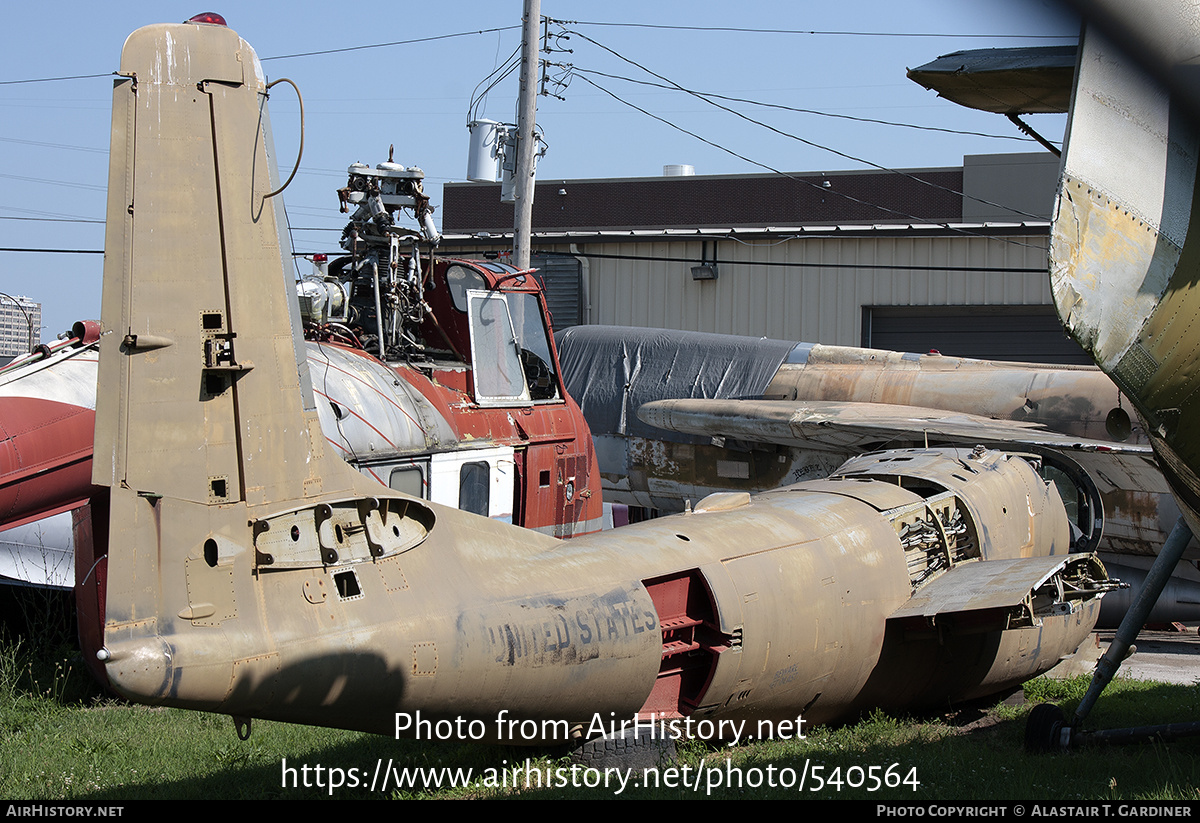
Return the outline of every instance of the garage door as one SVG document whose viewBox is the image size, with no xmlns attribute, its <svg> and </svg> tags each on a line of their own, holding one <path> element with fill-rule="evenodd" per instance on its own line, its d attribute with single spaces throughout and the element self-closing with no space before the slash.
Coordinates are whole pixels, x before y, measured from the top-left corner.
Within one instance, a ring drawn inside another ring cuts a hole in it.
<svg viewBox="0 0 1200 823">
<path fill-rule="evenodd" d="M 1089 365 L 1093 362 L 1084 351 L 1064 333 L 1052 306 L 954 306 L 950 307 L 864 307 L 863 330 L 863 345 L 873 348 L 920 353 L 936 350 L 945 355 L 1009 361 Z"/>
</svg>

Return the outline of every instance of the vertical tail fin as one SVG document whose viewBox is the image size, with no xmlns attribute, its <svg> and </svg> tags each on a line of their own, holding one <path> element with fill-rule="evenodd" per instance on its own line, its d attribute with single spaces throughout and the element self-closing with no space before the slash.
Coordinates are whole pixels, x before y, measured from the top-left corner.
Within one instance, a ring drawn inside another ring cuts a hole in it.
<svg viewBox="0 0 1200 823">
<path fill-rule="evenodd" d="M 256 609 L 256 570 L 276 559 L 260 546 L 271 517 L 291 510 L 286 561 L 321 564 L 328 533 L 344 525 L 359 550 L 380 553 L 378 522 L 404 501 L 359 503 L 379 490 L 326 450 L 312 398 L 274 200 L 264 197 L 275 189 L 264 80 L 257 56 L 245 41 L 223 25 L 183 24 L 145 27 L 127 38 L 115 87 L 93 481 L 111 490 L 102 660 L 114 685 L 144 700 L 182 693 L 222 696 L 231 681 L 232 660 L 251 654 L 268 634 Z M 192 643 L 199 674 L 182 678 L 177 664 Z M 213 627 L 211 634 L 172 634 L 176 623 Z M 222 622 L 240 616 L 242 628 L 223 637 Z"/>
<path fill-rule="evenodd" d="M 338 461 L 323 465 L 323 440 L 317 423 L 287 277 L 274 202 L 263 197 L 273 190 L 265 85 L 256 54 L 233 30 L 211 24 L 147 26 L 129 37 L 122 56 L 121 80 L 116 83 L 102 319 L 106 332 L 100 366 L 96 451 L 95 481 L 100 484 L 200 503 L 243 503 L 253 505 L 352 489 L 352 472 Z"/>
</svg>

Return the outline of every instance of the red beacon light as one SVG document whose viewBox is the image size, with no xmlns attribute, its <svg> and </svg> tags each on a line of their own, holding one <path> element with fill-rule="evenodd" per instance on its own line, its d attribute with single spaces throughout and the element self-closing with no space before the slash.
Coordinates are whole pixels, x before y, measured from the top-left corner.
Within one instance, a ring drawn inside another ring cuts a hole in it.
<svg viewBox="0 0 1200 823">
<path fill-rule="evenodd" d="M 211 24 L 227 27 L 226 21 L 223 16 L 214 12 L 205 12 L 196 15 L 188 19 L 186 23 Z"/>
</svg>

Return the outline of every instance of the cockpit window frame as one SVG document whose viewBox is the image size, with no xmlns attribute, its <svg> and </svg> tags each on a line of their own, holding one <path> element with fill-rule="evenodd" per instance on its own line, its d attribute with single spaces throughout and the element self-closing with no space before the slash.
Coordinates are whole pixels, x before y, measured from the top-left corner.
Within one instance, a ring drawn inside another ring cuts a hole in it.
<svg viewBox="0 0 1200 823">
<path fill-rule="evenodd" d="M 469 289 L 466 293 L 475 399 L 481 407 L 506 407 L 561 403 L 565 401 L 543 305 L 537 292 L 518 290 L 483 290 Z M 513 317 L 513 299 L 522 301 L 517 308 L 523 320 L 519 333 Z M 483 313 L 486 304 L 494 316 L 486 321 Z M 499 306 L 503 307 L 502 313 L 496 313 Z M 539 391 L 549 395 L 537 396 Z"/>
</svg>

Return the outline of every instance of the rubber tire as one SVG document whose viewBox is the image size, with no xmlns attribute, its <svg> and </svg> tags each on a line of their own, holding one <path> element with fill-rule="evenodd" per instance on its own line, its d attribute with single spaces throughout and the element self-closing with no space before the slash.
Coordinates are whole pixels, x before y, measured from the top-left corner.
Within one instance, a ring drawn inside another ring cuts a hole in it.
<svg viewBox="0 0 1200 823">
<path fill-rule="evenodd" d="M 1062 729 L 1066 722 L 1065 716 L 1058 705 L 1044 703 L 1035 706 L 1028 716 L 1025 732 L 1025 748 L 1028 753 L 1040 753 L 1058 751 L 1061 747 L 1060 739 Z"/>
<path fill-rule="evenodd" d="M 596 738 L 586 742 L 570 751 L 569 756 L 573 763 L 601 769 L 608 767 L 640 769 L 660 767 L 677 763 L 677 752 L 674 738 L 655 736 L 646 731 L 635 734 L 628 728 L 619 738 Z"/>
</svg>

